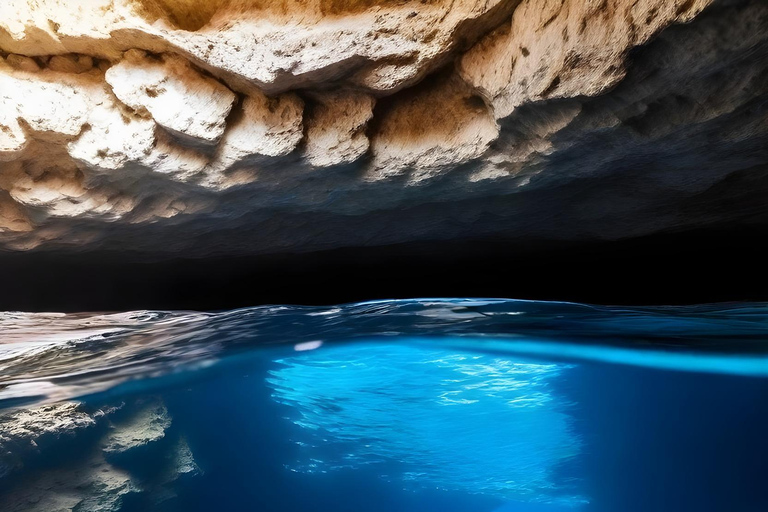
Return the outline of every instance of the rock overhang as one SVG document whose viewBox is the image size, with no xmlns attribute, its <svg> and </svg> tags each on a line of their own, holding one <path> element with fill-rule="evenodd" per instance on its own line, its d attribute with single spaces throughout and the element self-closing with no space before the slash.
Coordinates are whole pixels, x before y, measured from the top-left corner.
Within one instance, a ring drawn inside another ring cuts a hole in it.
<svg viewBox="0 0 768 512">
<path fill-rule="evenodd" d="M 5 2 L 0 19 L 0 248 L 12 251 L 58 251 L 131 250 L 155 258 L 283 253 L 433 240 L 458 240 L 475 236 L 551 240 L 608 240 L 718 225 L 747 223 L 762 213 L 751 206 L 762 188 L 741 184 L 764 180 L 768 60 L 767 7 L 760 1 L 662 1 L 622 2 L 464 0 L 460 2 L 282 1 L 91 1 L 71 10 L 60 0 Z"/>
</svg>

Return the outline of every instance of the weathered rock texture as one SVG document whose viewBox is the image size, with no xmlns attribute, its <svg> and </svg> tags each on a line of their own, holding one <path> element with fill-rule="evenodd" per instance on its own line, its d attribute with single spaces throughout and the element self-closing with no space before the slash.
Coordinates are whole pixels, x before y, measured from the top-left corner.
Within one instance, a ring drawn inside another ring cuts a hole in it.
<svg viewBox="0 0 768 512">
<path fill-rule="evenodd" d="M 765 221 L 763 193 L 768 191 L 768 4 L 760 0 L 310 0 L 93 0 L 85 2 L 6 0 L 0 8 L 0 248 L 12 250 L 129 249 L 157 256 L 262 253 L 480 236 L 555 239 L 620 238 L 673 229 Z"/>
<path fill-rule="evenodd" d="M 0 501 L 7 512 L 116 512 L 122 509 L 126 496 L 142 499 L 149 503 L 159 503 L 176 497 L 175 484 L 180 478 L 192 477 L 201 473 L 186 438 L 171 427 L 172 420 L 162 400 L 152 397 L 91 410 L 79 402 L 61 402 L 36 408 L 0 413 Z M 29 467 L 25 467 L 36 455 L 42 455 Z"/>
</svg>

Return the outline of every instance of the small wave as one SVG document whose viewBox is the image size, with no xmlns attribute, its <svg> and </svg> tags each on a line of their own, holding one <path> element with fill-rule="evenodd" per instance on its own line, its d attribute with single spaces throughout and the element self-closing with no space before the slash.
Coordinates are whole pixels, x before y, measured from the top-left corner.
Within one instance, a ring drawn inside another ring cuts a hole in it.
<svg viewBox="0 0 768 512">
<path fill-rule="evenodd" d="M 407 338 L 407 342 L 452 345 L 468 350 L 517 354 L 568 361 L 596 361 L 664 369 L 760 376 L 768 376 L 768 305 L 762 303 L 632 308 L 503 299 L 427 299 L 375 301 L 326 307 L 288 306 L 264 306 L 212 313 L 160 311 L 139 311 L 108 314 L 0 313 L 0 407 L 21 401 L 34 402 L 67 399 L 103 391 L 130 380 L 160 376 L 209 366 L 224 359 L 270 346 L 290 350 L 295 346 L 317 348 L 350 341 Z"/>
</svg>

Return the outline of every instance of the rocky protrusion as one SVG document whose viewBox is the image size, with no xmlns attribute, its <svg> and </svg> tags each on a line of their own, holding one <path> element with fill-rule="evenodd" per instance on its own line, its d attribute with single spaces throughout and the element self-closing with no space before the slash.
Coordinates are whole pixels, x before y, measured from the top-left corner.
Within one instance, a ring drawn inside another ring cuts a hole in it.
<svg viewBox="0 0 768 512">
<path fill-rule="evenodd" d="M 23 481 L 1 496 L 4 512 L 117 512 L 121 510 L 125 496 L 142 491 L 127 471 L 114 467 L 106 461 L 100 453 L 94 452 L 86 458 L 59 468 L 40 471 L 27 476 Z"/>
<path fill-rule="evenodd" d="M 29 57 L 22 55 L 12 54 L 7 57 L 6 61 L 8 65 L 17 70 L 21 71 L 32 72 L 36 72 L 40 70 L 40 67 L 37 62 L 33 59 Z"/>
<path fill-rule="evenodd" d="M 54 71 L 69 73 L 83 73 L 91 70 L 94 66 L 94 62 L 91 56 L 83 55 L 67 54 L 69 55 L 56 55 L 51 57 L 47 64 L 47 68 Z"/>
<path fill-rule="evenodd" d="M 670 24 L 689 21 L 706 7 L 713 0 L 645 0 L 630 2 L 592 2 L 581 0 L 567 0 L 543 3 L 536 0 L 523 0 L 514 12 L 511 21 L 483 39 L 460 59 L 461 75 L 492 104 L 497 118 L 507 117 L 520 105 L 551 99 L 598 95 L 615 86 L 625 75 L 627 54 L 631 48 L 645 43 L 660 30 Z"/>
<path fill-rule="evenodd" d="M 92 415 L 84 411 L 78 402 L 64 402 L 31 409 L 24 409 L 0 415 L 0 479 L 6 476 L 12 471 L 22 468 L 25 460 L 40 450 L 40 444 L 53 444 L 58 441 L 66 442 L 67 438 L 71 439 L 83 430 L 95 426 L 103 414 Z"/>
<path fill-rule="evenodd" d="M 373 153 L 374 164 L 367 177 L 372 180 L 379 180 L 410 172 L 412 184 L 437 175 L 449 168 L 471 161 L 484 153 L 490 144 L 498 135 L 499 128 L 485 104 L 458 75 L 444 73 L 416 87 L 394 96 L 381 111 L 371 142 Z"/>
<path fill-rule="evenodd" d="M 374 98 L 368 94 L 350 91 L 317 94 L 311 116 L 307 119 L 305 156 L 313 166 L 322 167 L 351 163 L 366 153 L 369 147 L 369 141 L 365 131 L 368 122 L 373 117 Z"/>
<path fill-rule="evenodd" d="M 173 133 L 196 142 L 215 145 L 221 137 L 226 125 L 226 118 L 236 99 L 232 91 L 214 79 L 204 76 L 194 69 L 187 60 L 178 56 L 166 54 L 157 58 L 149 57 L 143 52 L 132 50 L 125 53 L 125 59 L 108 69 L 105 78 L 120 101 L 140 113 L 148 113 L 161 126 Z"/>
<path fill-rule="evenodd" d="M 28 142 L 28 140 L 17 118 L 0 113 L 0 162 L 5 161 L 9 161 L 18 158 Z"/>
<path fill-rule="evenodd" d="M 102 442 L 103 450 L 107 457 L 117 457 L 124 455 L 133 450 L 144 448 L 149 444 L 158 441 L 163 438 L 171 424 L 171 419 L 163 402 L 158 399 L 151 399 L 142 404 L 127 417 L 112 422 L 110 432 Z"/>
<path fill-rule="evenodd" d="M 86 123 L 93 104 L 87 90 L 87 85 L 71 81 L 52 72 L 38 73 L 0 63 L 0 124 L 9 128 L 0 131 L 14 134 L 13 138 L 21 142 L 21 131 L 16 128 L 21 123 L 25 129 L 32 136 L 59 144 L 65 144 L 78 136 Z M 10 147 L 17 152 L 21 143 L 17 143 L 16 148 Z"/>
<path fill-rule="evenodd" d="M 295 149 L 302 137 L 303 102 L 296 94 L 286 94 L 271 98 L 257 92 L 244 97 L 239 111 L 234 117 L 224 136 L 216 156 L 215 166 L 220 169 L 225 169 L 242 164 L 257 163 L 263 161 L 264 157 L 277 157 L 287 155 Z"/>
<path fill-rule="evenodd" d="M 202 474 L 185 437 L 178 431 L 171 432 L 171 418 L 163 401 L 158 397 L 149 397 L 91 411 L 79 403 L 67 402 L 7 413 L 0 415 L 0 499 L 3 512 L 119 512 L 129 494 L 144 502 L 157 504 L 176 497 L 176 481 Z M 27 465 L 39 453 L 48 455 L 43 464 Z M 16 473 L 18 478 L 6 479 L 12 473 Z"/>
<path fill-rule="evenodd" d="M 511 0 L 406 0 L 394 2 L 206 1 L 93 0 L 73 10 L 61 0 L 0 1 L 0 250 L 132 250 L 150 257 L 262 254 L 481 236 L 612 239 L 721 222 L 746 222 L 767 183 L 760 173 L 765 161 L 766 3 L 759 0 L 613 0 L 608 2 Z M 725 190 L 719 212 L 697 196 L 714 185 Z"/>
<path fill-rule="evenodd" d="M 177 441 L 170 457 L 172 472 L 171 481 L 183 476 L 193 476 L 203 473 L 195 460 L 186 438 L 182 436 Z"/>
</svg>

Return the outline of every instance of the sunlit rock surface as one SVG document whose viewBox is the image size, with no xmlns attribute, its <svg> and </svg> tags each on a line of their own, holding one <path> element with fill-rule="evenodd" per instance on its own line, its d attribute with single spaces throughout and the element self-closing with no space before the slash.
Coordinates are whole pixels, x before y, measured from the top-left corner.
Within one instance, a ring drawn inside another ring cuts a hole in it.
<svg viewBox="0 0 768 512">
<path fill-rule="evenodd" d="M 9 0 L 0 5 L 0 248 L 11 250 L 132 250 L 153 256 L 269 253 L 478 236 L 553 239 L 614 239 L 670 230 L 766 221 L 761 204 L 768 187 L 766 138 L 768 97 L 768 4 L 759 0 L 540 1 L 536 0 L 302 1 L 223 0 L 192 2 L 169 0 L 90 0 L 75 7 L 61 0 Z"/>
</svg>

